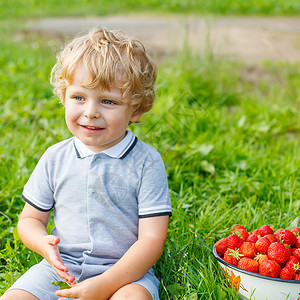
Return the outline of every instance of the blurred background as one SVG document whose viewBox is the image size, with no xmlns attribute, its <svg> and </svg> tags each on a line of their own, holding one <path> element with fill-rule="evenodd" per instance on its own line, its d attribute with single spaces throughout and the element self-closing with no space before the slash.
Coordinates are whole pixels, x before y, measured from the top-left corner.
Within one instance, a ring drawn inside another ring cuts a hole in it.
<svg viewBox="0 0 300 300">
<path fill-rule="evenodd" d="M 64 42 L 66 37 L 70 37 L 95 25 L 100 25 L 110 28 L 123 30 L 143 40 L 157 55 L 168 54 L 184 45 L 192 48 L 196 51 L 211 51 L 215 54 L 228 56 L 233 59 L 255 62 L 270 59 L 293 61 L 299 59 L 297 40 L 299 36 L 300 25 L 298 16 L 300 8 L 300 2 L 295 0 L 285 1 L 266 0 L 245 2 L 240 0 L 220 1 L 173 0 L 161 1 L 156 0 L 134 1 L 66 1 L 62 2 L 57 0 L 45 1 L 27 1 L 23 0 L 5 1 L 1 0 L 1 11 L 2 25 L 7 28 L 13 27 L 18 30 L 19 38 L 30 35 L 37 34 L 41 37 L 47 38 L 61 37 Z"/>
</svg>

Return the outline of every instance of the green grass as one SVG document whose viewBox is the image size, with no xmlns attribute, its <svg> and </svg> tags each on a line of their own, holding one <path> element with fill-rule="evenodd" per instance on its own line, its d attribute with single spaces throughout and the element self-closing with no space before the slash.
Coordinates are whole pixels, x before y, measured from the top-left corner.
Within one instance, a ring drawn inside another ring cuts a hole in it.
<svg viewBox="0 0 300 300">
<path fill-rule="evenodd" d="M 130 127 L 138 137 L 157 148 L 162 155 L 167 169 L 173 210 L 165 252 L 155 269 L 162 282 L 161 289 L 161 299 L 237 299 L 236 294 L 223 280 L 216 262 L 208 249 L 201 243 L 200 238 L 211 248 L 216 240 L 224 236 L 232 224 L 241 222 L 249 231 L 263 224 L 273 224 L 276 228 L 285 227 L 300 213 L 300 179 L 299 175 L 300 153 L 299 141 L 300 125 L 299 115 L 300 93 L 299 64 L 276 63 L 268 62 L 256 67 L 265 76 L 253 82 L 247 76 L 248 69 L 245 65 L 217 59 L 208 54 L 201 57 L 179 55 L 175 59 L 162 59 L 158 81 L 157 100 L 155 107 L 143 119 L 146 124 Z M 1 86 L 0 95 L 0 130 L 1 134 L 0 155 L 0 295 L 30 266 L 41 258 L 26 249 L 19 240 L 15 230 L 18 217 L 24 203 L 21 198 L 22 189 L 39 158 L 48 146 L 70 136 L 65 126 L 63 108 L 52 94 L 49 82 L 49 73 L 54 61 L 58 40 L 37 39 L 31 36 L 9 39 L 1 32 L 0 71 Z"/>
<path fill-rule="evenodd" d="M 230 0 L 226 1 L 220 0 L 166 0 L 162 1 L 158 0 L 103 0 L 99 1 L 95 0 L 68 0 L 64 1 L 54 0 L 43 1 L 35 0 L 0 0 L 0 17 L 16 17 L 20 18 L 52 16 L 69 16 L 121 14 L 136 12 L 142 12 L 179 13 L 205 14 L 250 15 L 297 15 L 300 11 L 300 5 L 299 1 L 293 0 L 250 0 L 246 1 L 238 0 Z"/>
</svg>

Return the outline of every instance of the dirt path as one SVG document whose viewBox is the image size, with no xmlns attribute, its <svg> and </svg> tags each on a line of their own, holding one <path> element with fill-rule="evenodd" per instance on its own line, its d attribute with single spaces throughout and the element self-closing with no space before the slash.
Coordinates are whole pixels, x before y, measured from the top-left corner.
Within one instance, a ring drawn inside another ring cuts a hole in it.
<svg viewBox="0 0 300 300">
<path fill-rule="evenodd" d="M 90 17 L 92 18 L 54 18 L 42 19 L 28 22 L 26 26 L 28 30 L 41 32 L 43 34 L 57 34 L 67 36 L 72 36 L 80 31 L 84 31 L 88 28 L 99 25 L 114 29 L 122 30 L 135 36 L 146 44 L 146 46 L 159 54 L 170 54 L 176 49 L 182 49 L 184 44 L 192 47 L 193 51 L 205 51 L 208 49 L 216 55 L 226 56 L 232 60 L 241 60 L 251 65 L 257 63 L 267 60 L 287 61 L 291 62 L 300 61 L 300 17 L 291 17 L 287 18 L 275 17 L 195 17 L 169 16 L 165 17 L 147 16 L 134 16 Z"/>
</svg>

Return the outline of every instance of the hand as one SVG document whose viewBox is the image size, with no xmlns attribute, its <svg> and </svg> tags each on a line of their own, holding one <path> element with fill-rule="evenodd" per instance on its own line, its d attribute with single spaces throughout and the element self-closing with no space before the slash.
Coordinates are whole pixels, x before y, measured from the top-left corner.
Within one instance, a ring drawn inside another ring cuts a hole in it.
<svg viewBox="0 0 300 300">
<path fill-rule="evenodd" d="M 69 289 L 65 289 L 56 291 L 56 295 L 64 298 L 60 298 L 57 300 L 62 300 L 65 298 L 77 299 L 84 300 L 105 300 L 109 299 L 111 295 L 109 291 L 108 285 L 102 283 L 101 279 L 101 275 L 91 278 L 90 278 L 77 284 L 71 285 L 73 286 Z"/>
<path fill-rule="evenodd" d="M 58 245 L 60 241 L 59 237 L 57 237 L 52 235 L 48 235 L 42 237 L 40 248 L 41 248 L 41 253 L 42 255 L 48 262 L 53 268 L 60 277 L 64 280 L 71 284 L 74 282 L 75 279 L 76 278 L 68 273 L 68 269 L 64 264 L 62 260 L 59 251 L 57 244 Z"/>
</svg>

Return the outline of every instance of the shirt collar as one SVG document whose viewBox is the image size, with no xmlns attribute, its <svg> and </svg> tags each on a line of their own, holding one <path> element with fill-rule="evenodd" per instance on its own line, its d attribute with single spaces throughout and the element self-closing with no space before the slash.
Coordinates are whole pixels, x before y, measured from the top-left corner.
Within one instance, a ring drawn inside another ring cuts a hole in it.
<svg viewBox="0 0 300 300">
<path fill-rule="evenodd" d="M 137 141 L 137 139 L 135 135 L 129 130 L 126 131 L 126 136 L 118 143 L 110 148 L 107 149 L 100 152 L 105 154 L 113 158 L 118 158 L 122 159 L 126 157 L 128 153 L 132 150 L 135 145 Z M 89 148 L 81 141 L 76 137 L 74 137 L 74 144 L 77 155 L 80 158 L 84 158 L 93 155 L 97 154 L 97 152 L 95 152 Z"/>
</svg>

